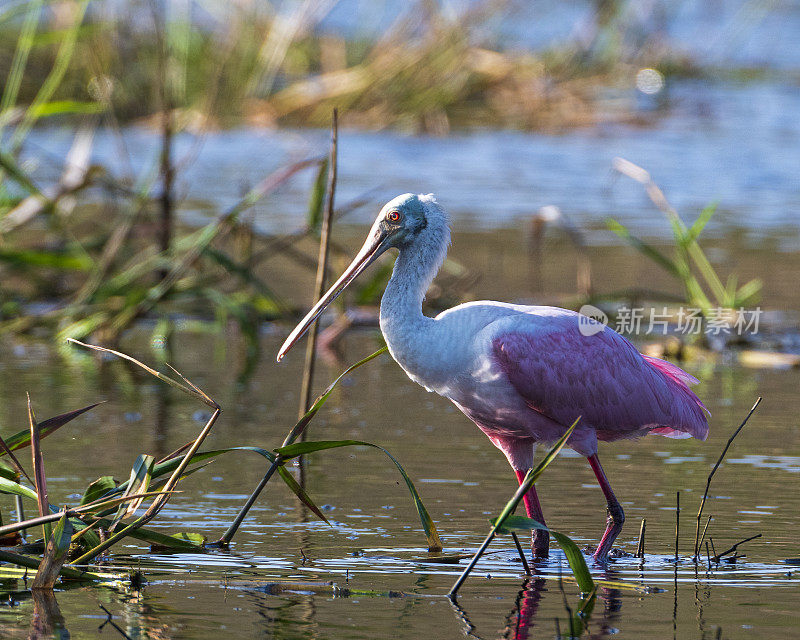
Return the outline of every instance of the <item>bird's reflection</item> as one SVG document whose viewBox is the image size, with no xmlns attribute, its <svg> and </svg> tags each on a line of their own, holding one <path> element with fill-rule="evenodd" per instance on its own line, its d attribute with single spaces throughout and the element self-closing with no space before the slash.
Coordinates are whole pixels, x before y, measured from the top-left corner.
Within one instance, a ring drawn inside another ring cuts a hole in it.
<svg viewBox="0 0 800 640">
<path fill-rule="evenodd" d="M 617 633 L 616 623 L 621 617 L 621 610 L 622 606 L 621 591 L 616 588 L 601 586 L 598 590 L 598 596 L 603 605 L 602 618 L 598 632 L 594 637 L 603 637 Z M 620 581 L 620 577 L 619 573 L 608 569 L 602 573 L 601 578 L 605 581 Z"/>
<path fill-rule="evenodd" d="M 538 578 L 526 579 L 516 597 L 514 609 L 506 618 L 506 624 L 502 632 L 502 637 L 517 640 L 526 640 L 535 623 L 536 614 L 545 589 L 546 582 L 545 578 L 539 577 Z"/>
<path fill-rule="evenodd" d="M 538 625 L 541 629 L 546 624 L 543 619 L 537 619 L 544 597 L 563 599 L 563 605 L 558 605 L 565 613 L 554 620 L 548 617 L 546 623 L 553 626 L 556 638 L 581 636 L 586 632 L 588 638 L 604 638 L 617 633 L 616 623 L 620 616 L 622 599 L 620 589 L 599 585 L 596 591 L 583 597 L 576 603 L 570 603 L 559 578 L 552 576 L 534 576 L 525 579 L 515 599 L 513 608 L 505 618 L 499 637 L 508 640 L 527 640 L 535 636 L 533 630 Z M 472 638 L 482 638 L 472 621 L 466 608 L 454 599 L 452 604 L 465 636 Z M 616 577 L 615 572 L 606 569 L 600 577 L 604 581 L 614 581 Z M 544 630 L 545 635 L 549 635 L 549 631 Z"/>
</svg>

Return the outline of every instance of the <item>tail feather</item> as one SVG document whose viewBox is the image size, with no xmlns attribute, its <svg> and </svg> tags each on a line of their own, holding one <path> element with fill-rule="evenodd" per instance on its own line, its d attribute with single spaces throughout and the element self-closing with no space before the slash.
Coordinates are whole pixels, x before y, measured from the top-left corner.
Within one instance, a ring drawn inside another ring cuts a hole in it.
<svg viewBox="0 0 800 640">
<path fill-rule="evenodd" d="M 708 435 L 709 427 L 707 418 L 711 413 L 695 393 L 689 388 L 689 384 L 698 384 L 698 380 L 674 364 L 651 356 L 643 355 L 644 360 L 664 376 L 670 385 L 684 403 L 683 410 L 679 412 L 682 416 L 681 424 L 661 427 L 651 430 L 654 433 L 674 438 L 694 437 L 704 441 Z"/>
</svg>

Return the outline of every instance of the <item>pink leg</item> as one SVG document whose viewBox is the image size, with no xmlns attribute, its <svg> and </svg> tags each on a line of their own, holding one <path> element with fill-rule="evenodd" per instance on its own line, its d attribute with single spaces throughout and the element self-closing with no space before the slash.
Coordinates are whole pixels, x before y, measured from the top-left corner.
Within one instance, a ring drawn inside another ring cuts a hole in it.
<svg viewBox="0 0 800 640">
<path fill-rule="evenodd" d="M 625 518 L 623 510 L 612 490 L 608 480 L 596 454 L 588 456 L 588 461 L 598 481 L 607 501 L 608 511 L 606 530 L 594 555 L 594 560 L 602 562 L 607 559 L 607 555 L 620 532 L 622 528 Z"/>
<path fill-rule="evenodd" d="M 546 525 L 541 507 L 535 487 L 531 486 L 530 490 L 522 497 L 525 505 L 527 516 L 543 525 Z M 534 556 L 538 558 L 547 558 L 549 555 L 549 534 L 547 531 L 535 530 L 532 537 L 532 544 Z M 526 472 L 515 469 L 515 473 L 520 484 L 523 482 Z"/>
</svg>

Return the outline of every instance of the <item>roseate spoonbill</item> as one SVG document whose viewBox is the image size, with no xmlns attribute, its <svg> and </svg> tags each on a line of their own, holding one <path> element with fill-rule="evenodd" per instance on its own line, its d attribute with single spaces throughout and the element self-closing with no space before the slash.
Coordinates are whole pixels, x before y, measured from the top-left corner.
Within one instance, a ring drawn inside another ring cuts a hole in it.
<svg viewBox="0 0 800 640">
<path fill-rule="evenodd" d="M 343 274 L 291 333 L 276 356 L 279 362 L 310 325 L 347 285 L 389 248 L 396 248 L 399 254 L 381 302 L 380 325 L 391 355 L 414 382 L 451 400 L 505 454 L 520 482 L 532 464 L 536 443 L 554 443 L 580 415 L 579 422 L 567 445 L 587 458 L 609 505 L 606 529 L 594 557 L 603 562 L 623 525 L 624 514 L 597 457 L 598 442 L 635 438 L 650 433 L 673 437 L 694 437 L 704 440 L 708 435 L 707 409 L 687 385 L 698 381 L 674 364 L 641 354 L 628 340 L 609 328 L 575 312 L 547 306 L 527 306 L 490 301 L 471 302 L 448 309 L 432 319 L 422 314 L 422 303 L 427 290 L 445 258 L 450 241 L 449 217 L 432 195 L 403 194 L 388 202 L 378 215 L 361 250 Z M 523 497 L 528 517 L 545 524 L 535 486 Z M 548 533 L 536 530 L 533 537 L 534 555 L 548 557 Z"/>
</svg>

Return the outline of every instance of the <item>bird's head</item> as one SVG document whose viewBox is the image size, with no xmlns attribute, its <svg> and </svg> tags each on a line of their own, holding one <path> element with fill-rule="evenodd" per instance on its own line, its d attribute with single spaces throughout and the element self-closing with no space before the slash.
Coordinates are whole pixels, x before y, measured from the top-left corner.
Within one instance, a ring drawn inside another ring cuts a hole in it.
<svg viewBox="0 0 800 640">
<path fill-rule="evenodd" d="M 368 238 L 379 239 L 386 244 L 386 248 L 395 247 L 400 248 L 410 245 L 428 225 L 425 197 L 408 193 L 396 197 L 384 205 L 373 224 L 370 234 Z"/>
<path fill-rule="evenodd" d="M 447 236 L 440 242 L 445 250 L 449 240 L 449 227 L 445 213 L 435 200 L 432 194 L 418 195 L 408 193 L 396 197 L 384 205 L 372 226 L 364 244 L 352 262 L 336 282 L 322 297 L 288 337 L 278 353 L 277 360 L 280 361 L 289 349 L 302 337 L 309 327 L 324 310 L 354 279 L 387 250 L 391 248 L 403 249 L 411 246 L 427 231 L 439 230 Z"/>
</svg>

